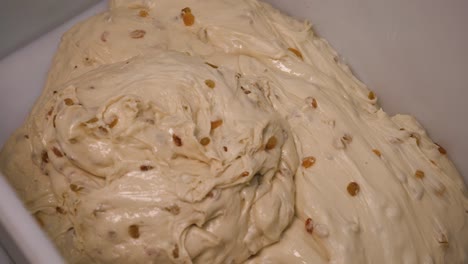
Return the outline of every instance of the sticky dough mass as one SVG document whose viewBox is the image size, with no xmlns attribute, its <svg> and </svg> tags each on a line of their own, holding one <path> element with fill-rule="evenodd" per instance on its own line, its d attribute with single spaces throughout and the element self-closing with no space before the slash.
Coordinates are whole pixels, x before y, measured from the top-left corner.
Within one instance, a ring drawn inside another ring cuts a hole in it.
<svg viewBox="0 0 468 264">
<path fill-rule="evenodd" d="M 367 263 L 466 263 L 468 259 L 468 197 L 465 184 L 442 148 L 435 144 L 413 117 L 405 115 L 388 116 L 378 105 L 376 95 L 354 77 L 325 41 L 315 36 L 309 24 L 287 17 L 268 5 L 253 0 L 157 1 L 124 1 L 114 0 L 107 11 L 78 24 L 65 34 L 53 62 L 45 88 L 26 121 L 8 141 L 1 152 L 0 167 L 29 209 L 53 240 L 67 261 L 73 263 Z"/>
</svg>

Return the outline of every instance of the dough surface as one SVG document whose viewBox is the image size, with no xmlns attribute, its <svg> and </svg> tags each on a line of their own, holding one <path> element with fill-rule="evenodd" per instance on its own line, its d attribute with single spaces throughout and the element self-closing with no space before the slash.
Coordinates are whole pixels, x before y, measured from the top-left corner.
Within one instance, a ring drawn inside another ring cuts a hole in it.
<svg viewBox="0 0 468 264">
<path fill-rule="evenodd" d="M 468 195 L 466 186 L 444 150 L 430 139 L 423 128 L 413 117 L 406 115 L 389 116 L 378 105 L 377 96 L 355 77 L 326 41 L 316 36 L 309 23 L 296 20 L 257 0 L 192 0 L 180 1 L 158 0 L 112 0 L 107 11 L 78 24 L 63 36 L 42 94 L 22 127 L 13 134 L 0 153 L 0 169 L 69 263 L 347 263 L 468 263 Z"/>
</svg>

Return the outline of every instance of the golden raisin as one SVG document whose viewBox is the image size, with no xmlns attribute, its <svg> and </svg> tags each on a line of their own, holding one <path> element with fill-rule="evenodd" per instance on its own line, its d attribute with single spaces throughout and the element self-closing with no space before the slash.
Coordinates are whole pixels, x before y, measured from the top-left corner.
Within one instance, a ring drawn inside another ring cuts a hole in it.
<svg viewBox="0 0 468 264">
<path fill-rule="evenodd" d="M 148 11 L 144 10 L 140 10 L 138 15 L 141 17 L 147 17 L 149 15 Z"/>
<path fill-rule="evenodd" d="M 135 30 L 131 32 L 130 33 L 130 37 L 134 39 L 144 38 L 143 37 L 145 36 L 146 32 L 147 31 L 141 30 Z"/>
<path fill-rule="evenodd" d="M 41 158 L 42 162 L 46 163 L 50 162 L 49 161 L 48 153 L 46 151 L 42 151 L 41 156 Z"/>
<path fill-rule="evenodd" d="M 78 186 L 75 184 L 70 184 L 69 186 L 72 191 L 76 192 L 78 190 Z"/>
<path fill-rule="evenodd" d="M 53 147 L 52 150 L 54 154 L 58 157 L 63 157 L 63 155 L 61 151 L 55 147 Z"/>
<path fill-rule="evenodd" d="M 416 170 L 415 174 L 414 174 L 416 178 L 421 179 L 423 179 L 425 177 L 425 173 L 424 172 L 420 170 Z"/>
<path fill-rule="evenodd" d="M 84 61 L 84 63 L 86 66 L 90 66 L 94 64 L 93 63 L 96 61 L 93 59 L 88 58 L 90 57 L 86 57 Z"/>
<path fill-rule="evenodd" d="M 246 89 L 242 86 L 240 87 L 241 89 L 244 93 L 245 94 L 250 94 L 251 92 L 251 91 Z"/>
<path fill-rule="evenodd" d="M 379 157 L 381 157 L 381 152 L 379 150 L 375 149 L 372 150 L 374 153 L 375 154 Z"/>
<path fill-rule="evenodd" d="M 140 236 L 139 226 L 134 224 L 128 227 L 128 232 L 129 236 L 135 239 L 139 238 Z"/>
<path fill-rule="evenodd" d="M 166 207 L 163 209 L 169 212 L 174 215 L 178 215 L 180 212 L 180 207 L 177 205 L 171 205 L 173 206 Z"/>
<path fill-rule="evenodd" d="M 176 259 L 179 257 L 179 249 L 177 244 L 176 244 L 172 252 L 173 257 Z"/>
<path fill-rule="evenodd" d="M 59 214 L 64 214 L 67 212 L 61 207 L 56 207 L 56 212 L 61 213 Z"/>
<path fill-rule="evenodd" d="M 317 102 L 315 98 L 312 99 L 312 103 L 311 103 L 313 108 L 317 108 L 318 106 Z"/>
<path fill-rule="evenodd" d="M 411 133 L 410 136 L 410 137 L 415 139 L 416 141 L 417 146 L 420 146 L 421 138 L 419 134 L 415 133 Z"/>
<path fill-rule="evenodd" d="M 314 229 L 312 220 L 311 218 L 307 218 L 305 222 L 305 227 L 306 231 L 310 234 L 312 234 Z"/>
<path fill-rule="evenodd" d="M 368 94 L 368 99 L 370 100 L 374 100 L 375 98 L 375 93 L 372 91 L 371 90 Z"/>
<path fill-rule="evenodd" d="M 246 171 L 242 172 L 240 176 L 242 177 L 246 177 L 250 175 L 250 173 Z"/>
<path fill-rule="evenodd" d="M 302 60 L 303 60 L 303 58 L 302 53 L 298 50 L 294 48 L 289 48 L 287 49 L 296 55 L 296 56 Z"/>
<path fill-rule="evenodd" d="M 219 120 L 212 121 L 211 124 L 211 130 L 213 130 L 217 128 L 223 124 L 223 120 L 219 119 Z"/>
<path fill-rule="evenodd" d="M 210 62 L 205 62 L 205 64 L 206 64 L 213 68 L 217 69 L 218 67 L 219 66 L 209 63 Z"/>
<path fill-rule="evenodd" d="M 116 126 L 118 122 L 118 118 L 114 118 L 113 120 L 109 125 L 110 128 L 112 128 Z"/>
<path fill-rule="evenodd" d="M 445 155 L 447 154 L 447 152 L 443 147 L 436 143 L 435 143 L 438 147 L 438 152 L 439 150 L 440 154 Z"/>
<path fill-rule="evenodd" d="M 441 234 L 439 238 L 437 240 L 440 245 L 444 248 L 447 249 L 449 247 L 449 243 L 446 235 L 445 234 Z"/>
<path fill-rule="evenodd" d="M 210 138 L 206 137 L 205 137 L 200 140 L 200 144 L 204 146 L 208 145 L 210 142 Z"/>
<path fill-rule="evenodd" d="M 141 171 L 145 171 L 152 170 L 154 167 L 150 165 L 141 165 L 140 168 Z"/>
<path fill-rule="evenodd" d="M 350 135 L 346 134 L 342 137 L 341 141 L 345 144 L 348 144 L 352 142 L 352 137 Z"/>
<path fill-rule="evenodd" d="M 352 196 L 356 196 L 359 192 L 360 191 L 360 187 L 356 182 L 352 182 L 348 184 L 347 189 L 348 193 Z"/>
<path fill-rule="evenodd" d="M 172 137 L 174 144 L 179 147 L 182 146 L 182 142 L 181 138 L 174 134 L 173 133 Z"/>
<path fill-rule="evenodd" d="M 75 184 L 70 184 L 69 186 L 72 191 L 74 192 L 78 192 L 83 189 L 85 189 L 81 186 L 79 186 Z"/>
<path fill-rule="evenodd" d="M 208 87 L 213 89 L 214 87 L 215 89 L 215 82 L 213 80 L 207 79 L 209 80 L 205 80 L 205 83 Z"/>
<path fill-rule="evenodd" d="M 72 99 L 68 98 L 67 98 L 65 99 L 64 100 L 65 104 L 68 106 L 70 106 L 74 104 L 74 101 Z"/>
<path fill-rule="evenodd" d="M 98 121 L 99 119 L 96 117 L 94 117 L 85 122 L 88 123 L 94 123 Z"/>
<path fill-rule="evenodd" d="M 101 132 L 106 133 L 108 133 L 108 130 L 105 128 L 101 126 L 98 127 L 98 128 Z"/>
<path fill-rule="evenodd" d="M 307 168 L 308 168 L 314 165 L 316 161 L 316 158 L 312 156 L 307 156 L 309 157 L 304 157 L 302 160 L 302 167 Z"/>
<path fill-rule="evenodd" d="M 182 9 L 181 14 L 181 16 L 183 20 L 185 26 L 191 26 L 193 25 L 195 21 L 195 17 L 194 16 L 191 12 L 191 9 L 189 7 L 185 7 L 187 8 Z"/>
<path fill-rule="evenodd" d="M 270 150 L 276 147 L 277 143 L 277 138 L 274 136 L 273 136 L 269 138 L 265 146 L 265 148 L 266 150 Z"/>
<path fill-rule="evenodd" d="M 434 189 L 434 193 L 438 196 L 440 197 L 443 196 L 446 191 L 446 187 L 443 185 L 441 185 L 439 186 Z"/>
<path fill-rule="evenodd" d="M 107 42 L 107 40 L 109 33 L 108 31 L 104 31 L 101 35 L 100 38 L 102 42 Z"/>
</svg>

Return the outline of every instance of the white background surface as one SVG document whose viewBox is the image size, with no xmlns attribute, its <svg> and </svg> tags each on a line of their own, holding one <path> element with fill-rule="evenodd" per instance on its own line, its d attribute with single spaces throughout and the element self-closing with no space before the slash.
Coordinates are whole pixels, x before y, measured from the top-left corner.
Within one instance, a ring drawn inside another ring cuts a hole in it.
<svg viewBox="0 0 468 264">
<path fill-rule="evenodd" d="M 88 8 L 99 0 L 39 0 L 1 0 L 0 17 L 0 36 L 2 36 L 0 43 L 0 59 L 8 53 L 29 42 L 44 32 L 48 31 L 62 21 L 66 21 L 72 16 L 77 14 Z"/>
<path fill-rule="evenodd" d="M 321 35 L 327 39 L 344 58 L 361 79 L 372 89 L 377 92 L 380 101 L 386 111 L 392 113 L 410 113 L 416 116 L 427 129 L 432 138 L 444 146 L 468 182 L 468 163 L 465 158 L 468 153 L 468 108 L 464 103 L 468 98 L 468 15 L 468 1 L 458 0 L 293 0 L 286 1 L 271 0 L 274 5 L 290 14 L 311 20 Z M 105 4 L 101 2 L 99 6 L 42 37 L 33 43 L 0 61 L 0 146 L 11 132 L 22 123 L 35 99 L 40 93 L 51 59 L 62 34 L 80 19 L 104 9 Z M 12 198 L 4 196 L 0 202 L 0 209 L 17 210 L 8 206 Z M 14 221 L 9 230 L 15 232 L 14 228 L 21 228 L 26 223 L 31 223 L 30 219 L 25 222 L 20 220 Z M 29 238 L 25 235 L 18 240 L 34 242 L 35 238 Z M 0 194 L 4 193 L 5 185 L 0 183 Z M 47 255 L 45 250 L 37 250 L 36 254 Z M 14 213 L 26 215 L 24 209 Z M 0 220 L 5 220 L 3 213 Z"/>
</svg>

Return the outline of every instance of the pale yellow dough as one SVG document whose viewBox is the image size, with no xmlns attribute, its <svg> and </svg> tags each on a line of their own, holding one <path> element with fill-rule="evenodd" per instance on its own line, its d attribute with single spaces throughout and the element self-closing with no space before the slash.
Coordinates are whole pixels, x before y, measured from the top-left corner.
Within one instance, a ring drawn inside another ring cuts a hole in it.
<svg viewBox="0 0 468 264">
<path fill-rule="evenodd" d="M 344 263 L 402 263 L 407 264 L 468 263 L 468 196 L 466 186 L 442 148 L 434 144 L 414 118 L 406 115 L 389 116 L 378 106 L 376 96 L 354 77 L 325 41 L 314 35 L 310 25 L 286 16 L 266 4 L 251 0 L 142 0 L 138 1 L 114 0 L 107 11 L 78 24 L 65 34 L 53 62 L 45 88 L 25 123 L 7 142 L 0 155 L 0 167 L 29 209 L 53 240 L 69 263 Z M 187 6 L 195 19 L 193 25 L 182 17 L 187 14 Z"/>
</svg>

